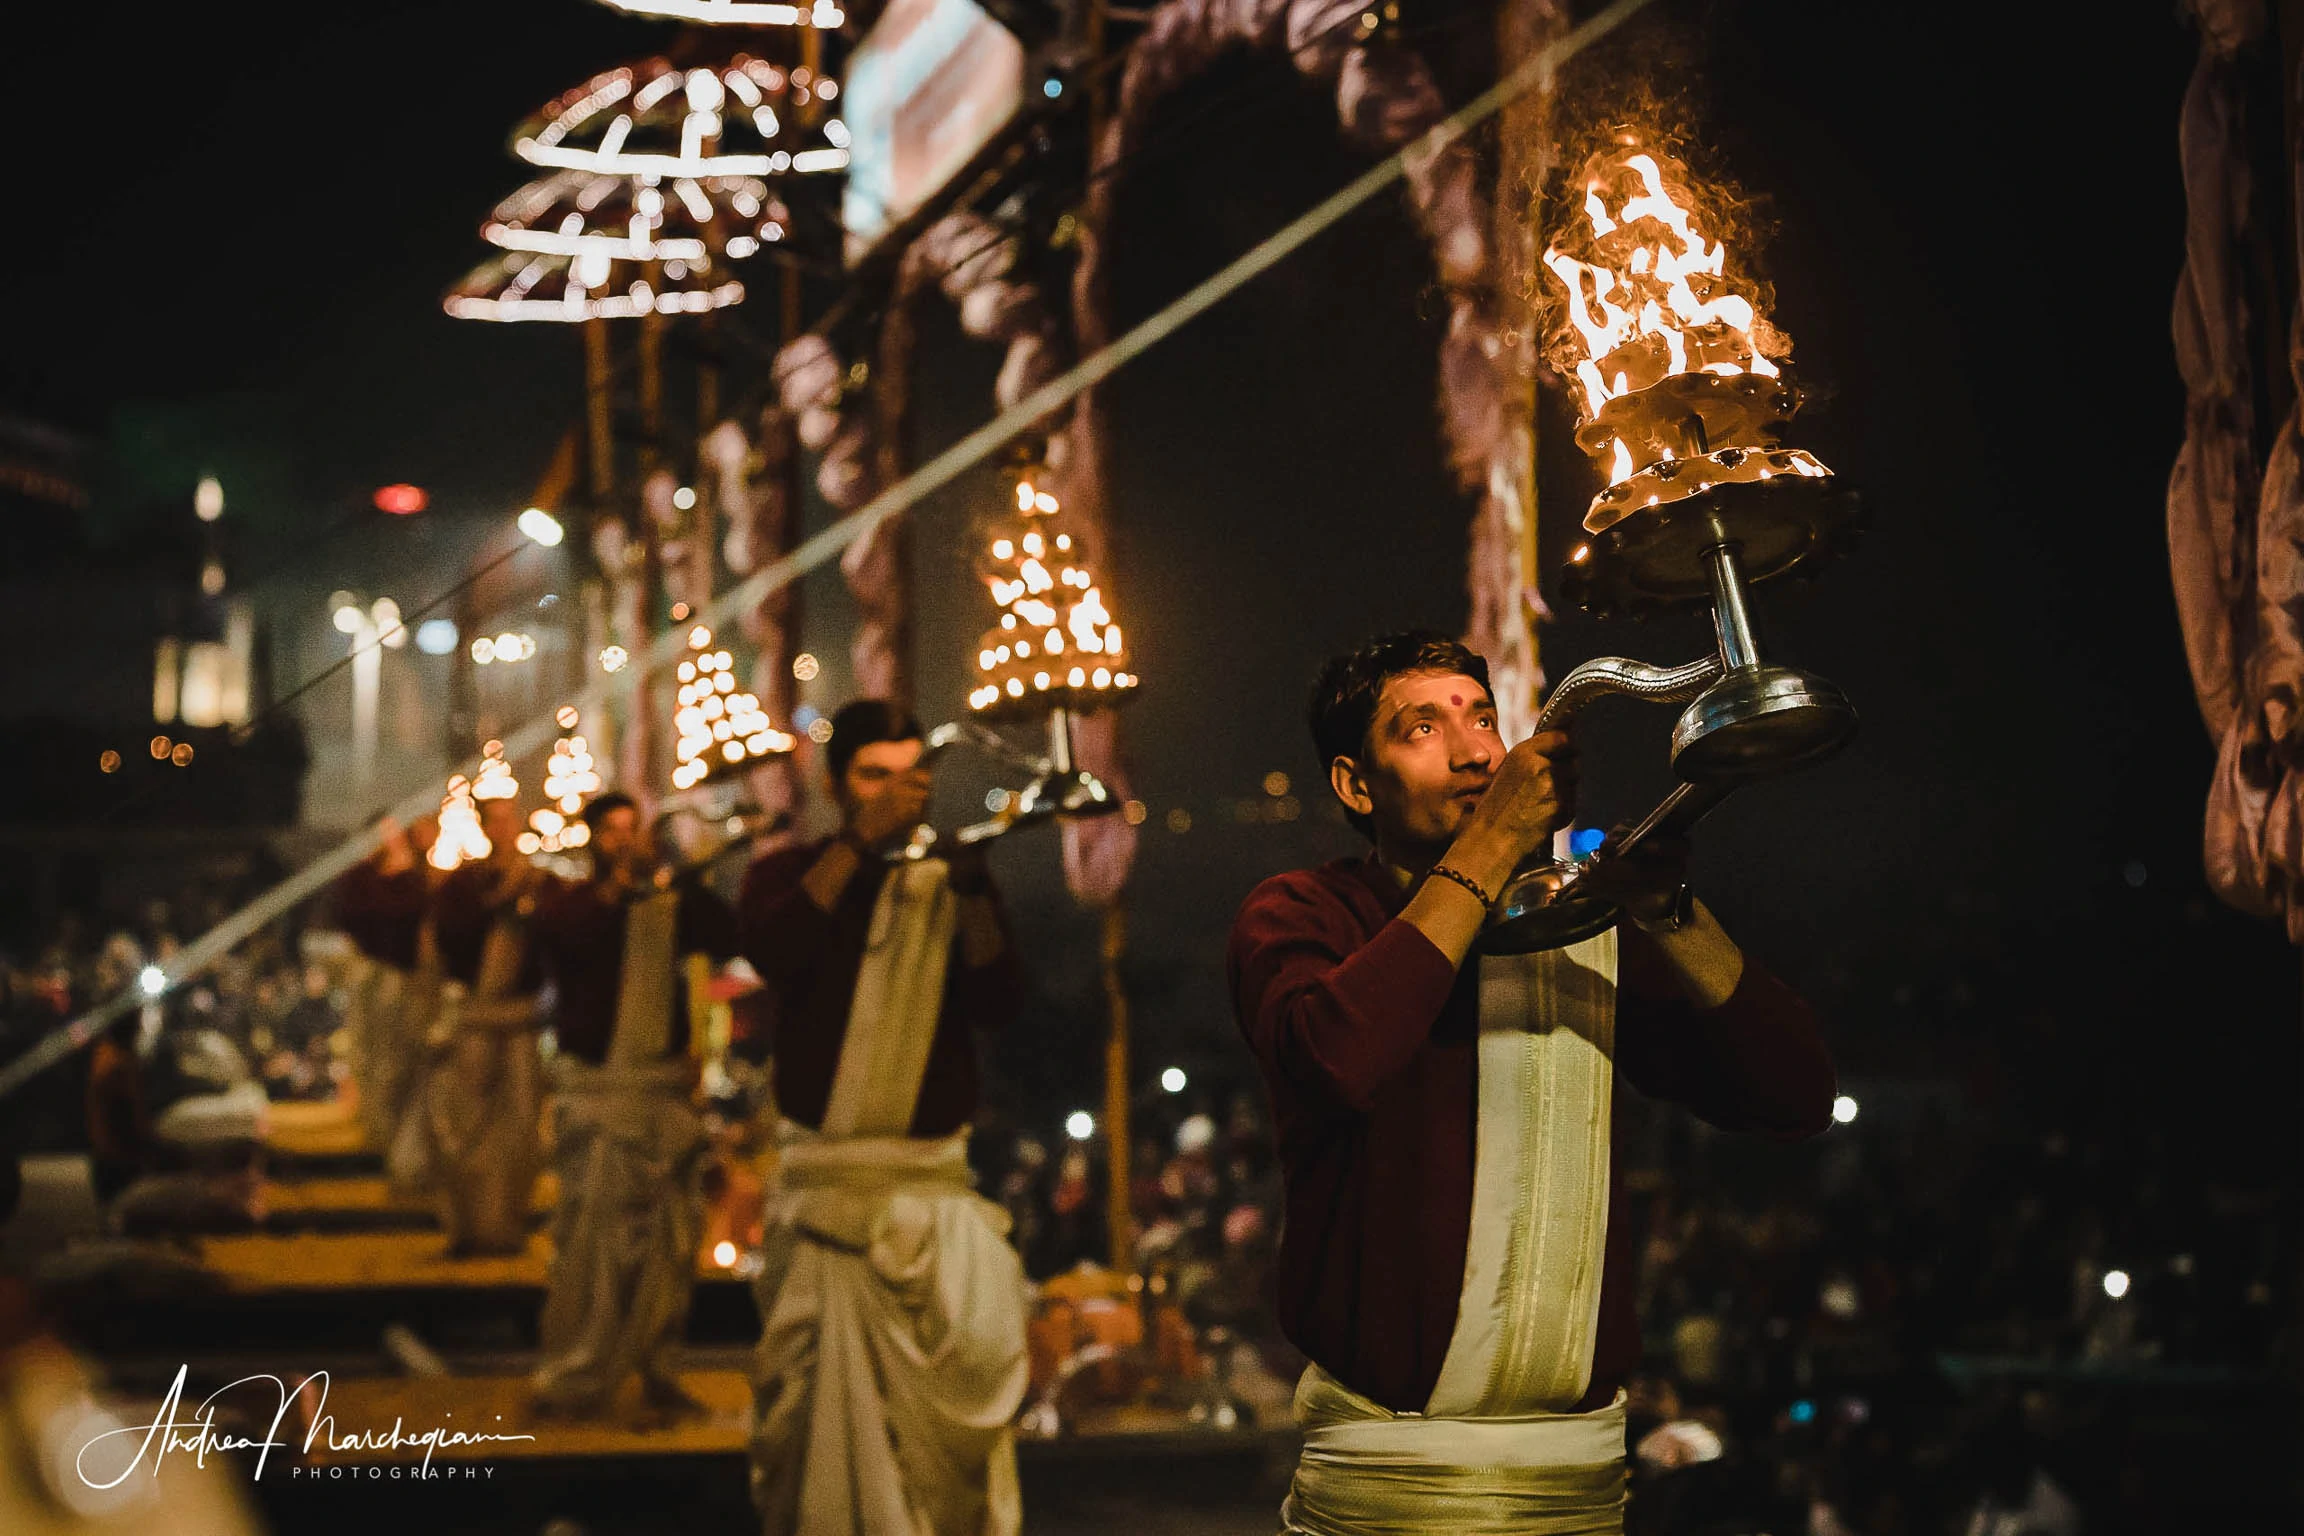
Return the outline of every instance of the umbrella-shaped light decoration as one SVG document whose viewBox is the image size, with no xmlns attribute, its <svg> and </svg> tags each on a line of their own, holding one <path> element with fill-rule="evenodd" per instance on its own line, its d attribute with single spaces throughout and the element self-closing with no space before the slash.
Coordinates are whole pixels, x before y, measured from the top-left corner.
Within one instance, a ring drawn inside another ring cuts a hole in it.
<svg viewBox="0 0 2304 1536">
<path fill-rule="evenodd" d="M 512 147 L 517 157 L 540 167 L 636 177 L 761 177 L 832 172 L 847 168 L 850 132 L 836 115 L 803 126 L 803 109 L 838 99 L 839 82 L 802 65 L 789 67 L 741 53 L 718 67 L 682 68 L 661 57 L 603 72 L 551 103 L 515 131 Z"/>
<path fill-rule="evenodd" d="M 528 254 L 605 257 L 612 261 L 662 263 L 664 278 L 683 282 L 691 270 L 709 271 L 716 255 L 741 260 L 787 237 L 792 213 L 759 177 L 637 177 L 563 169 L 527 184 L 498 205 L 480 231 L 484 239 L 503 250 Z"/>
<path fill-rule="evenodd" d="M 830 0 L 813 0 L 806 5 L 786 3 L 782 0 L 603 0 L 609 7 L 628 14 L 703 23 L 836 29 L 846 21 L 845 11 Z"/>
<path fill-rule="evenodd" d="M 746 287 L 708 262 L 680 262 L 677 276 L 670 262 L 620 262 L 598 251 L 570 257 L 507 251 L 477 267 L 444 298 L 443 307 L 452 317 L 501 322 L 532 321 L 575 322 L 593 319 L 628 319 L 647 314 L 702 313 L 743 302 Z"/>
</svg>

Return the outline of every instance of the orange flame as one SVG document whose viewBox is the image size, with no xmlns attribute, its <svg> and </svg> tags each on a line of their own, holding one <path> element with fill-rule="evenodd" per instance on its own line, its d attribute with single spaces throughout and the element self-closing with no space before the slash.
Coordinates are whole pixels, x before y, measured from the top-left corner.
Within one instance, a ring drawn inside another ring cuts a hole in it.
<svg viewBox="0 0 2304 1536">
<path fill-rule="evenodd" d="M 1696 227 L 1691 203 L 1674 198 L 1668 183 L 1686 184 L 1676 164 L 1668 170 L 1650 153 L 1626 146 L 1597 154 L 1585 167 L 1583 212 L 1589 236 L 1571 226 L 1563 235 L 1590 254 L 1588 260 L 1549 246 L 1542 261 L 1564 290 L 1562 312 L 1583 346 L 1572 367 L 1584 390 L 1587 416 L 1597 416 L 1608 401 L 1679 373 L 1778 376 L 1768 351 L 1786 351 L 1783 340 L 1728 279 L 1725 243 L 1707 240 Z M 1630 473 L 1628 456 L 1618 443 L 1616 480 Z"/>
</svg>

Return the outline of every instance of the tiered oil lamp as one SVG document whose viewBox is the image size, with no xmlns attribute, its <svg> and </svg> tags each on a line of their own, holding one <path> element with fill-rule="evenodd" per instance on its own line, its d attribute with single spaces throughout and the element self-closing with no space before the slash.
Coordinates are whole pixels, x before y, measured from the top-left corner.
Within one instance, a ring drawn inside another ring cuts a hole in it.
<svg viewBox="0 0 2304 1536">
<path fill-rule="evenodd" d="M 580 848 L 589 842 L 590 828 L 577 817 L 587 799 L 599 791 L 603 784 L 585 736 L 575 733 L 556 740 L 545 770 L 543 793 L 550 803 L 530 813 L 529 830 L 521 834 L 517 845 L 523 854 L 555 854 Z M 573 705 L 562 705 L 555 718 L 562 729 L 574 733 L 581 724 L 581 712 Z"/>
<path fill-rule="evenodd" d="M 464 774 L 454 774 L 449 778 L 438 818 L 438 834 L 426 857 L 432 867 L 443 872 L 453 871 L 466 861 L 487 858 L 494 848 L 480 825 L 471 782 Z"/>
<path fill-rule="evenodd" d="M 1710 605 L 1718 653 L 1672 669 L 1612 656 L 1584 663 L 1561 680 L 1538 719 L 1538 730 L 1562 724 L 1595 698 L 1616 694 L 1687 705 L 1673 730 L 1671 763 L 1680 784 L 1634 829 L 1601 845 L 1593 860 L 1618 858 L 1649 836 L 1682 834 L 1737 786 L 1830 757 L 1854 735 L 1856 713 L 1829 680 L 1762 659 L 1751 618 L 1748 588 L 1824 557 L 1853 534 L 1855 499 L 1814 456 L 1783 441 L 1802 398 L 1782 363 L 1790 348 L 1727 271 L 1725 246 L 1696 229 L 1697 201 L 1683 167 L 1626 132 L 1583 167 L 1581 208 L 1542 258 L 1561 291 L 1553 357 L 1582 387 L 1578 443 L 1609 478 L 1583 520 L 1590 537 L 1569 554 L 1563 593 L 1596 617 Z M 1621 912 L 1581 886 L 1592 863 L 1545 860 L 1516 874 L 1482 943 L 1489 952 L 1513 953 L 1568 944 L 1614 925 Z"/>
<path fill-rule="evenodd" d="M 690 656 L 677 667 L 678 689 L 674 722 L 677 732 L 672 783 L 675 790 L 687 791 L 713 778 L 754 766 L 763 758 L 793 750 L 797 739 L 774 727 L 754 694 L 739 689 L 730 651 L 714 648 L 711 629 L 698 623 L 688 633 Z"/>
<path fill-rule="evenodd" d="M 958 829 L 953 839 L 970 844 L 1058 817 L 1098 816 L 1121 809 L 1107 785 L 1075 762 L 1071 722 L 1076 713 L 1121 706 L 1133 698 L 1140 679 L 1130 668 L 1124 638 L 1082 549 L 1063 521 L 1061 505 L 1038 459 L 1028 458 L 1010 473 L 1010 500 L 988 539 L 983 575 L 1000 616 L 978 643 L 978 683 L 967 696 L 971 716 L 930 731 L 927 746 L 932 756 L 966 741 L 1033 776 L 1022 789 L 1007 793 L 991 819 Z M 1045 720 L 1049 745 L 1046 756 L 1019 751 L 991 726 Z M 925 825 L 895 857 L 924 858 L 937 839 Z"/>
</svg>

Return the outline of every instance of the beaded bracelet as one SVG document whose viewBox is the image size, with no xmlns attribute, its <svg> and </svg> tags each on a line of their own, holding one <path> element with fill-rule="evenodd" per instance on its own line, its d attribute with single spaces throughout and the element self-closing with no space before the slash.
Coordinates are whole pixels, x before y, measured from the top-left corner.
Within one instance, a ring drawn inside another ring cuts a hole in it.
<svg viewBox="0 0 2304 1536">
<path fill-rule="evenodd" d="M 1468 876 L 1445 865 L 1435 865 L 1429 871 L 1430 876 L 1444 879 L 1453 882 L 1472 894 L 1479 900 L 1484 909 L 1494 906 L 1493 899 L 1478 883 Z"/>
</svg>

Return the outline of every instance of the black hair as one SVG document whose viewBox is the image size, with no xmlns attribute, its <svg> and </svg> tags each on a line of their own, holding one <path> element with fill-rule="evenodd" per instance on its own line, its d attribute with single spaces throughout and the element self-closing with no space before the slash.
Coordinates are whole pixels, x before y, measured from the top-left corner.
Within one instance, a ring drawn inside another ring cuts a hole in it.
<svg viewBox="0 0 2304 1536">
<path fill-rule="evenodd" d="M 638 806 L 636 800 L 630 795 L 620 791 L 610 791 L 600 795 L 584 806 L 579 817 L 592 832 L 597 833 L 606 817 L 618 809 L 633 809 L 637 814 Z"/>
<path fill-rule="evenodd" d="M 1454 637 L 1435 630 L 1412 630 L 1379 637 L 1325 662 L 1314 685 L 1308 706 L 1308 719 L 1323 782 L 1327 782 L 1331 766 L 1339 756 L 1364 763 L 1369 754 L 1369 735 L 1383 688 L 1392 677 L 1415 673 L 1446 673 L 1470 676 L 1485 690 L 1491 688 L 1486 660 Z M 1346 807 L 1346 820 L 1364 836 L 1374 838 L 1371 819 Z"/>
<path fill-rule="evenodd" d="M 922 738 L 924 733 L 918 721 L 907 710 L 885 699 L 868 698 L 852 701 L 831 716 L 831 733 L 826 744 L 826 767 L 835 790 L 844 783 L 846 770 L 858 751 L 865 746 L 885 742 L 898 742 Z"/>
</svg>

